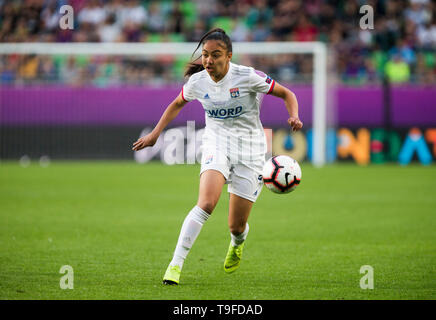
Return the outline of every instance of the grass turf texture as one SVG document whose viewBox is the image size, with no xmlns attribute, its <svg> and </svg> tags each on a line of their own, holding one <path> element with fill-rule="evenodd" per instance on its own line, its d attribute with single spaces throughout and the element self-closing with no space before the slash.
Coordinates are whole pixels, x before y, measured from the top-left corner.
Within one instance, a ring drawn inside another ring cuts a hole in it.
<svg viewBox="0 0 436 320">
<path fill-rule="evenodd" d="M 3 162 L 0 166 L 0 299 L 9 299 L 436 299 L 436 167 L 386 165 L 362 167 L 350 164 L 338 165 L 317 169 L 307 164 L 302 165 L 302 183 L 292 194 L 276 195 L 264 188 L 249 217 L 250 231 L 239 271 L 229 275 L 223 271 L 223 262 L 230 239 L 227 224 L 228 195 L 225 186 L 220 202 L 198 238 L 185 263 L 179 286 L 162 286 L 162 277 L 171 258 L 183 220 L 197 200 L 199 167 L 190 165 L 165 166 L 159 163 L 138 165 L 131 162 L 53 163 L 46 169 L 34 164 L 24 169 L 17 164 Z M 62 265 L 71 265 L 74 270 L 74 290 L 61 290 L 58 284 L 62 275 L 59 271 Z M 359 271 L 362 264 L 374 267 L 374 290 L 362 290 L 359 285 L 362 275 Z"/>
</svg>

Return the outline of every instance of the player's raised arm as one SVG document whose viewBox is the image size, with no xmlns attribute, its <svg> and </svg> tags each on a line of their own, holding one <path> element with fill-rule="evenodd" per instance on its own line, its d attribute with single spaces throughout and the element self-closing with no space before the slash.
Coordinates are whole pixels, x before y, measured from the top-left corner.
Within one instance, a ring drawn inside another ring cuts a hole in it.
<svg viewBox="0 0 436 320">
<path fill-rule="evenodd" d="M 298 113 L 298 102 L 296 97 L 294 93 L 290 90 L 279 84 L 276 81 L 271 94 L 284 100 L 286 108 L 290 116 L 288 122 L 291 126 L 293 131 L 299 131 L 303 126 L 303 124 L 299 118 Z"/>
<path fill-rule="evenodd" d="M 138 151 L 146 147 L 152 146 L 155 144 L 161 133 L 166 127 L 178 114 L 183 107 L 187 102 L 183 99 L 182 92 L 168 105 L 168 106 L 162 115 L 158 123 L 155 127 L 152 132 L 151 132 L 145 136 L 140 138 L 135 142 L 133 144 L 132 150 Z"/>
</svg>

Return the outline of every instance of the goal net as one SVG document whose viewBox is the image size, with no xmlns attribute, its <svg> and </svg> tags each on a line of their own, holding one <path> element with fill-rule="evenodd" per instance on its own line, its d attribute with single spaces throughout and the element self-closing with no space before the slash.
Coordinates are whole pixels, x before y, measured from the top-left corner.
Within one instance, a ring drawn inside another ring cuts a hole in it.
<svg viewBox="0 0 436 320">
<path fill-rule="evenodd" d="M 178 43 L 0 43 L 0 159 L 20 159 L 24 163 L 34 160 L 43 161 L 50 159 L 134 159 L 142 163 L 156 158 L 168 164 L 185 162 L 194 164 L 199 158 L 199 154 L 194 152 L 194 156 L 189 156 L 191 150 L 200 150 L 201 136 L 204 125 L 204 112 L 197 101 L 186 106 L 153 148 L 134 154 L 129 148 L 137 137 L 150 131 L 157 122 L 168 104 L 178 95 L 185 80 L 183 74 L 186 63 L 190 61 L 197 43 Z M 264 72 L 281 84 L 295 92 L 299 102 L 299 114 L 305 125 L 302 132 L 292 133 L 287 123 L 288 114 L 282 100 L 264 95 L 261 105 L 261 120 L 267 132 L 271 154 L 288 154 L 299 161 L 309 160 L 316 166 L 323 166 L 329 159 L 327 144 L 330 140 L 328 133 L 335 125 L 334 76 L 329 51 L 323 42 L 268 42 L 264 43 L 236 42 L 233 46 L 233 62 L 253 67 Z M 193 58 L 200 56 L 198 50 Z"/>
</svg>

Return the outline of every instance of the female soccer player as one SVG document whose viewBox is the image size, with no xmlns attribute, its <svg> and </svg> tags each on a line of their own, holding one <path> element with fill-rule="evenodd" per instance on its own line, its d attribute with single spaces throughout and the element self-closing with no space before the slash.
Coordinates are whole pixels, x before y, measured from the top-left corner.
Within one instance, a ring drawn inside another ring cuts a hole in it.
<svg viewBox="0 0 436 320">
<path fill-rule="evenodd" d="M 274 81 L 263 73 L 252 68 L 232 63 L 232 42 L 224 30 L 217 28 L 208 32 L 203 36 L 194 52 L 202 45 L 201 64 L 190 63 L 185 74 L 189 79 L 178 96 L 166 109 L 152 132 L 134 142 L 132 150 L 137 151 L 155 144 L 162 131 L 175 118 L 186 103 L 195 99 L 199 100 L 205 111 L 206 124 L 202 144 L 202 154 L 198 202 L 186 217 L 183 223 L 172 259 L 163 278 L 163 284 L 178 284 L 184 262 L 203 225 L 213 211 L 220 197 L 224 184 L 228 184 L 228 190 L 230 194 L 228 222 L 231 240 L 224 264 L 224 270 L 228 273 L 234 272 L 239 267 L 245 240 L 249 231 L 248 218 L 253 205 L 260 193 L 263 185 L 261 172 L 265 161 L 266 141 L 262 125 L 259 118 L 260 108 L 259 94 L 271 94 L 282 99 L 290 116 L 287 121 L 294 131 L 301 129 L 303 125 L 298 116 L 298 104 L 294 93 Z"/>
</svg>

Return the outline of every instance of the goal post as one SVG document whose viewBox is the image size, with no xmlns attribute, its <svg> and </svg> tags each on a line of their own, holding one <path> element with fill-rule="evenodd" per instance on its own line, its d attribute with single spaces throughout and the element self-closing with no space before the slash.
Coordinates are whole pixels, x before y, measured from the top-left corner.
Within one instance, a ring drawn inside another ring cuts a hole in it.
<svg viewBox="0 0 436 320">
<path fill-rule="evenodd" d="M 323 166 L 326 162 L 327 103 L 328 50 L 325 43 L 321 42 L 234 42 L 233 46 L 235 54 L 262 55 L 287 54 L 313 54 L 312 97 L 313 102 L 312 117 L 313 142 L 312 164 L 317 167 Z M 165 42 L 167 43 L 6 43 L 0 44 L 0 55 L 18 54 L 27 55 L 33 54 L 38 55 L 112 55 L 153 57 L 163 55 L 191 55 L 198 43 Z"/>
</svg>

